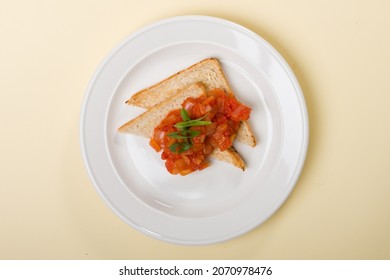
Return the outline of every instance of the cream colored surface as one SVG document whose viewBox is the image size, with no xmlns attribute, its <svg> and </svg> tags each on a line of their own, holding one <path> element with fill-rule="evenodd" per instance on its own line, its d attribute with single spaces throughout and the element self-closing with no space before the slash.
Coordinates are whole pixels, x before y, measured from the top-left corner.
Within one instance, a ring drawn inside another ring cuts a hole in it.
<svg viewBox="0 0 390 280">
<path fill-rule="evenodd" d="M 0 118 L 2 122 L 0 144 L 0 259 L 390 259 L 390 45 L 390 3 L 386 1 L 274 1 L 234 0 L 214 1 L 204 0 L 146 1 L 26 1 L 21 2 L 2 1 L 0 12 Z M 310 122 L 310 144 L 305 168 L 292 195 L 277 213 L 263 225 L 237 239 L 214 245 L 195 247 L 178 246 L 155 240 L 138 232 L 120 220 L 102 201 L 89 180 L 83 164 L 79 144 L 79 116 L 86 86 L 98 65 L 108 52 L 127 36 L 145 25 L 167 17 L 188 14 L 201 14 L 226 18 L 248 27 L 266 39 L 285 57 L 300 81 L 307 103 Z"/>
</svg>

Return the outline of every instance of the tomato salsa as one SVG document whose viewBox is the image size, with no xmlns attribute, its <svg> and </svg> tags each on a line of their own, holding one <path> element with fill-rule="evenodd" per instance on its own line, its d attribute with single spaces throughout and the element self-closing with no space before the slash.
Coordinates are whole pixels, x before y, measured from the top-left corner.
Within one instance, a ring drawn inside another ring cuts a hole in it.
<svg viewBox="0 0 390 280">
<path fill-rule="evenodd" d="M 234 97 L 227 94 L 222 89 L 214 89 L 197 98 L 187 98 L 183 103 L 181 109 L 171 111 L 154 130 L 154 132 L 149 144 L 158 152 L 162 151 L 161 158 L 165 161 L 165 165 L 168 171 L 172 174 L 186 175 L 196 170 L 201 170 L 209 166 L 208 156 L 217 148 L 223 151 L 230 148 L 232 144 L 241 122 L 249 119 L 251 108 L 241 103 Z"/>
</svg>

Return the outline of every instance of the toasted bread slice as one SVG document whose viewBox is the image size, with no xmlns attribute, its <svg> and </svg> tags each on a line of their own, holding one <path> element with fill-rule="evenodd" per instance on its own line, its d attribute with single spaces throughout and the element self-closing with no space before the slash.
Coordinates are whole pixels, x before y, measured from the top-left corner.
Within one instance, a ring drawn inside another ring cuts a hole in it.
<svg viewBox="0 0 390 280">
<path fill-rule="evenodd" d="M 154 106 L 135 118 L 118 128 L 118 132 L 133 134 L 149 138 L 152 137 L 155 127 L 159 125 L 162 120 L 170 111 L 181 108 L 181 104 L 189 97 L 198 97 L 206 93 L 206 89 L 202 83 L 198 82 L 190 85 L 166 99 L 162 102 Z M 222 151 L 216 148 L 210 156 L 221 161 L 224 161 L 233 165 L 245 171 L 245 164 L 240 155 L 236 152 L 234 148 Z"/>
<path fill-rule="evenodd" d="M 158 83 L 135 94 L 125 102 L 128 104 L 149 109 L 173 95 L 177 94 L 180 90 L 189 85 L 198 82 L 202 82 L 205 87 L 206 91 L 218 88 L 224 90 L 227 94 L 234 95 L 229 85 L 219 62 L 216 58 L 207 58 L 165 79 Z M 241 125 L 236 137 L 237 140 L 253 147 L 256 145 L 256 139 L 247 121 L 243 121 Z"/>
</svg>

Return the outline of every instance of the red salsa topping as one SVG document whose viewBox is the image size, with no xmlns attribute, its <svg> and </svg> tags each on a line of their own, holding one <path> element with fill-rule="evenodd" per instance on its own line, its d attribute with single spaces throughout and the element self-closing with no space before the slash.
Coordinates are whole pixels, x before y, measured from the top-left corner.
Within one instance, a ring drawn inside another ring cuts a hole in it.
<svg viewBox="0 0 390 280">
<path fill-rule="evenodd" d="M 240 122 L 249 119 L 251 109 L 238 101 L 235 97 L 228 95 L 222 90 L 218 89 L 214 89 L 197 98 L 188 98 L 183 102 L 182 109 L 172 110 L 154 130 L 153 136 L 150 141 L 150 145 L 158 152 L 162 151 L 161 158 L 166 161 L 165 165 L 168 171 L 172 174 L 186 175 L 196 170 L 201 170 L 209 166 L 208 157 L 214 149 L 218 148 L 223 151 L 231 147 L 236 134 L 240 126 Z"/>
</svg>

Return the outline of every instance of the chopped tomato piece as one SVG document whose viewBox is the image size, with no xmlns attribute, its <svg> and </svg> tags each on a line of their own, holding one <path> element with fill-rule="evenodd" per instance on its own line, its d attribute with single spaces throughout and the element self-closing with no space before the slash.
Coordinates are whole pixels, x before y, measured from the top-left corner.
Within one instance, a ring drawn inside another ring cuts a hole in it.
<svg viewBox="0 0 390 280">
<path fill-rule="evenodd" d="M 238 121 L 243 120 L 247 120 L 249 117 L 250 112 L 250 108 L 241 104 L 237 105 L 239 106 L 236 106 L 230 116 L 232 120 Z"/>
<path fill-rule="evenodd" d="M 161 150 L 161 148 L 156 140 L 152 138 L 149 143 L 156 152 L 160 152 Z"/>
</svg>

